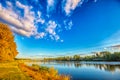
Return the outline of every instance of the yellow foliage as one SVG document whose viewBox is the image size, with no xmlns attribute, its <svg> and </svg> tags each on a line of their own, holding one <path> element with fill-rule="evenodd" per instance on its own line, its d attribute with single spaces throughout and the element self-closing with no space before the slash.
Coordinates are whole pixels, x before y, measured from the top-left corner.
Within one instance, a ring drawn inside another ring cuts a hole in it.
<svg viewBox="0 0 120 80">
<path fill-rule="evenodd" d="M 14 60 L 14 58 L 18 53 L 16 49 L 17 47 L 15 42 L 14 41 L 14 37 L 11 30 L 10 29 L 6 24 L 0 23 L 0 60 L 10 60 L 8 61 L 13 60 Z"/>
<path fill-rule="evenodd" d="M 33 79 L 38 80 L 70 80 L 70 77 L 69 76 L 61 75 L 58 74 L 57 70 L 56 70 L 52 67 L 48 69 L 48 71 L 43 69 L 42 71 L 41 69 L 39 70 L 32 67 L 27 66 L 23 64 L 19 64 L 20 69 L 33 78 Z"/>
</svg>

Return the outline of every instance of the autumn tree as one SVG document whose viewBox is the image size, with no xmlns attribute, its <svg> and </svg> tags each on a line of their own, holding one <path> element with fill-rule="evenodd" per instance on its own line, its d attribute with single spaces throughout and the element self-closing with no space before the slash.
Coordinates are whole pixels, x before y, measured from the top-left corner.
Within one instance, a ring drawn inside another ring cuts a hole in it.
<svg viewBox="0 0 120 80">
<path fill-rule="evenodd" d="M 9 61 L 14 60 L 15 57 L 18 53 L 16 47 L 17 49 L 16 43 L 14 41 L 14 37 L 11 31 L 7 25 L 2 23 L 0 23 L 0 61 L 3 61 L 8 60 Z"/>
</svg>

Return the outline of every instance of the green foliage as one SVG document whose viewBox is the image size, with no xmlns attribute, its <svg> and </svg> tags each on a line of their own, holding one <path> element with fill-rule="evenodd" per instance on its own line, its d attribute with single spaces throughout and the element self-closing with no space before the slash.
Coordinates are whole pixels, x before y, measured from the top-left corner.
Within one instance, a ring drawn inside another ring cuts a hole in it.
<svg viewBox="0 0 120 80">
<path fill-rule="evenodd" d="M 80 55 L 74 55 L 73 58 L 75 60 L 80 60 Z"/>
<path fill-rule="evenodd" d="M 94 59 L 92 56 L 85 56 L 83 59 L 83 60 L 88 61 L 90 61 Z"/>
<path fill-rule="evenodd" d="M 104 52 L 100 52 L 100 55 L 102 56 L 96 56 L 97 60 L 98 59 L 109 61 L 119 61 L 120 59 L 120 52 L 113 52 L 113 53 L 106 51 L 102 51 Z"/>
<path fill-rule="evenodd" d="M 120 61 L 120 52 L 114 52 L 112 53 L 108 51 L 104 51 L 97 53 L 94 55 L 90 56 L 80 57 L 80 55 L 68 56 L 59 57 L 53 58 L 45 58 L 45 60 L 52 61 L 50 60 L 55 61 L 53 60 L 58 61 L 81 61 L 79 60 L 84 61 Z"/>
<path fill-rule="evenodd" d="M 31 67 L 37 70 L 39 70 L 40 66 L 36 64 L 32 64 L 32 66 Z"/>
<path fill-rule="evenodd" d="M 107 51 L 104 51 L 99 53 L 103 54 L 103 58 L 107 60 L 111 60 L 111 53 Z"/>
<path fill-rule="evenodd" d="M 40 66 L 39 70 L 44 70 L 48 71 L 50 69 L 48 67 L 44 66 Z"/>
<path fill-rule="evenodd" d="M 32 64 L 32 67 L 37 70 L 39 71 L 44 70 L 48 71 L 50 69 L 48 67 L 44 66 L 40 66 L 37 64 Z"/>
</svg>

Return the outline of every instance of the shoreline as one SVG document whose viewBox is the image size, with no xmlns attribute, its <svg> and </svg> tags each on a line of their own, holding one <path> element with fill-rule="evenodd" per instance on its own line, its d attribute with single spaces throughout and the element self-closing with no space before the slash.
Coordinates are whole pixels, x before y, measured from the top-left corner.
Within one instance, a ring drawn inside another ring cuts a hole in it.
<svg viewBox="0 0 120 80">
<path fill-rule="evenodd" d="M 70 80 L 69 76 L 63 75 L 59 75 L 57 71 L 58 70 L 56 70 L 53 68 L 49 68 L 48 70 L 44 70 L 44 67 L 40 69 L 40 66 L 36 65 L 37 66 L 29 66 L 23 63 L 23 62 L 18 61 L 14 61 L 8 62 L 10 61 L 4 61 L 6 62 L 1 62 L 0 65 L 0 80 L 5 80 L 3 79 L 8 80 L 15 80 L 13 79 L 20 80 L 50 80 L 48 79 L 57 80 Z"/>
</svg>

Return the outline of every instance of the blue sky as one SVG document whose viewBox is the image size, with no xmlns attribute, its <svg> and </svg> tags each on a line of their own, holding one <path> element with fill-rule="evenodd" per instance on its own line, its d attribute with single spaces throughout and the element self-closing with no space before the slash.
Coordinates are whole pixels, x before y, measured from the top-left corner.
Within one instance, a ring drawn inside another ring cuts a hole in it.
<svg viewBox="0 0 120 80">
<path fill-rule="evenodd" d="M 120 0 L 0 0 L 0 22 L 2 22 L 8 24 L 15 36 L 15 42 L 17 43 L 19 54 L 18 56 L 26 56 L 47 55 L 65 55 L 82 54 L 86 54 L 90 52 L 103 50 L 107 47 L 120 44 L 120 36 L 119 38 L 120 32 Z"/>
</svg>

